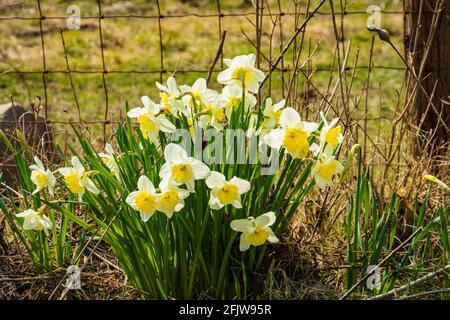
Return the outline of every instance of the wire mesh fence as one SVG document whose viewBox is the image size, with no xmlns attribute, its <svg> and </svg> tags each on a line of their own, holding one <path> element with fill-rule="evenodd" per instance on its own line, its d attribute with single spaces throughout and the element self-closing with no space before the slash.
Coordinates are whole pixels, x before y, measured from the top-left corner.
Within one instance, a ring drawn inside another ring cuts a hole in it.
<svg viewBox="0 0 450 320">
<path fill-rule="evenodd" d="M 366 112 L 358 115 L 374 125 L 371 130 L 376 131 L 381 122 L 390 123 L 393 118 L 392 110 L 385 106 L 395 102 L 395 86 L 400 89 L 405 70 L 404 63 L 386 46 L 377 42 L 374 50 L 374 37 L 366 28 L 368 21 L 383 18 L 383 26 L 390 29 L 393 42 L 402 48 L 402 25 L 403 13 L 400 1 L 362 1 L 355 5 L 346 1 L 335 2 L 334 7 L 327 1 L 260 0 L 248 1 L 219 0 L 215 1 L 187 0 L 178 2 L 157 0 L 149 1 L 38 1 L 3 2 L 0 7 L 0 26 L 4 35 L 1 48 L 0 83 L 2 90 L 1 103 L 12 100 L 28 106 L 39 95 L 45 121 L 52 124 L 57 135 L 66 137 L 68 123 L 78 123 L 94 130 L 101 130 L 105 139 L 110 125 L 116 124 L 123 118 L 125 100 L 137 105 L 140 95 L 156 95 L 151 88 L 155 81 L 164 81 L 167 76 L 175 74 L 180 81 L 189 83 L 196 77 L 205 77 L 223 70 L 223 58 L 256 51 L 258 67 L 271 74 L 263 90 L 280 98 L 290 95 L 290 104 L 308 111 L 310 101 L 317 101 L 317 91 L 326 90 L 331 75 L 341 72 L 355 76 L 353 95 L 356 100 L 368 86 L 366 82 L 367 74 L 372 73 L 372 93 L 368 97 L 379 97 L 366 103 Z M 336 42 L 339 50 L 349 53 L 340 71 L 337 61 Z M 211 65 L 225 30 L 227 34 L 217 64 Z M 337 27 L 338 34 L 333 34 L 333 22 Z M 291 46 L 280 56 L 291 39 Z M 282 59 L 274 66 L 277 57 Z"/>
</svg>

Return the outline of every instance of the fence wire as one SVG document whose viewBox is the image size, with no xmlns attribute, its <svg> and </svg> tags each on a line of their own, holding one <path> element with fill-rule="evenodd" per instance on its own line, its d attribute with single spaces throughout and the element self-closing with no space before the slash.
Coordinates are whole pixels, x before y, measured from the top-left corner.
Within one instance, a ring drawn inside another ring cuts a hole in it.
<svg viewBox="0 0 450 320">
<path fill-rule="evenodd" d="M 224 19 L 236 18 L 255 19 L 256 24 L 263 19 L 276 19 L 279 23 L 281 39 L 281 47 L 286 40 L 286 35 L 293 30 L 284 30 L 282 22 L 283 17 L 308 17 L 313 9 L 290 11 L 284 11 L 278 0 L 278 12 L 265 9 L 266 0 L 254 0 L 255 10 L 247 12 L 227 12 L 221 8 L 224 0 L 215 0 L 216 12 L 212 13 L 189 12 L 185 13 L 165 12 L 161 7 L 160 0 L 152 0 L 158 14 L 105 14 L 103 9 L 107 1 L 96 0 L 97 10 L 97 15 L 81 15 L 80 19 L 84 21 L 91 20 L 97 24 L 101 63 L 100 68 L 85 70 L 71 68 L 63 35 L 69 30 L 62 29 L 60 30 L 67 70 L 49 69 L 47 55 L 53 44 L 49 43 L 45 36 L 44 28 L 47 21 L 56 20 L 67 20 L 69 16 L 49 15 L 44 12 L 42 5 L 44 1 L 36 0 L 35 4 L 37 15 L 33 16 L 18 15 L 0 16 L 0 23 L 8 23 L 12 21 L 37 21 L 39 25 L 39 32 L 42 70 L 19 70 L 15 67 L 0 70 L 0 77 L 30 75 L 37 74 L 42 76 L 44 118 L 48 123 L 66 125 L 70 123 L 89 125 L 103 125 L 103 138 L 106 138 L 106 126 L 117 124 L 116 120 L 110 118 L 110 93 L 115 87 L 109 83 L 108 75 L 134 74 L 138 75 L 153 74 L 159 76 L 159 81 L 163 82 L 164 76 L 174 73 L 187 74 L 205 74 L 209 72 L 216 73 L 223 70 L 223 53 L 213 70 L 202 68 L 168 68 L 165 60 L 166 52 L 165 44 L 164 21 L 191 18 L 197 18 L 201 19 L 212 18 L 217 18 L 217 33 L 219 41 L 224 30 Z M 105 57 L 105 42 L 103 29 L 106 20 L 152 20 L 157 22 L 159 65 L 158 69 L 139 69 L 117 70 L 109 67 Z M 79 101 L 77 97 L 77 89 L 72 78 L 72 74 L 94 74 L 101 75 L 101 85 L 104 97 L 104 116 L 102 120 L 82 119 L 82 115 L 89 112 Z M 49 86 L 49 77 L 53 74 L 63 74 L 69 77 L 75 106 L 78 110 L 78 121 L 66 121 L 58 119 L 58 115 L 50 117 L 52 110 L 49 106 L 49 96 L 53 94 L 52 90 Z M 319 10 L 314 14 L 318 16 L 330 16 L 334 15 L 341 18 L 343 23 L 347 16 L 350 20 L 355 15 L 368 15 L 367 11 L 342 8 L 335 12 Z M 355 65 L 346 67 L 343 71 L 375 69 L 405 72 L 405 67 L 401 65 L 396 66 L 388 65 Z M 280 73 L 282 78 L 284 74 L 301 71 L 310 72 L 311 68 L 307 66 L 300 68 L 286 67 L 283 62 L 272 71 Z M 339 70 L 336 66 L 325 67 L 319 66 L 314 68 L 314 72 L 331 72 Z M 401 16 L 405 12 L 397 10 L 379 10 L 380 13 L 390 16 Z M 369 118 L 366 114 L 366 120 L 370 121 L 391 120 L 383 116 Z M 257 33 L 255 48 L 261 45 Z M 265 30 L 260 27 L 260 38 Z M 266 73 L 271 70 L 262 68 Z M 262 59 L 259 56 L 258 63 Z M 48 118 L 54 118 L 51 122 Z M 213 52 L 217 48 L 212 48 Z"/>
</svg>

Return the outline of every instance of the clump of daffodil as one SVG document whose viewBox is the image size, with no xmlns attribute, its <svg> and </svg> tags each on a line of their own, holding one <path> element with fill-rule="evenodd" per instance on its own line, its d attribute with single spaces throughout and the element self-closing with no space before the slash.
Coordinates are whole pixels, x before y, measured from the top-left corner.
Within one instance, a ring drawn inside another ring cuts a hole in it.
<svg viewBox="0 0 450 320">
<path fill-rule="evenodd" d="M 293 158 L 304 159 L 307 155 L 310 149 L 310 145 L 308 139 L 311 133 L 317 129 L 318 124 L 310 122 L 302 121 L 297 111 L 290 107 L 286 107 L 281 113 L 279 122 L 282 128 L 277 128 L 270 131 L 263 139 L 264 143 L 269 146 L 278 150 L 283 146 Z"/>
<path fill-rule="evenodd" d="M 145 96 L 141 98 L 144 107 L 139 107 L 132 109 L 127 113 L 128 117 L 133 118 L 137 118 L 143 136 L 148 139 L 155 144 L 159 143 L 158 142 L 158 135 L 159 131 L 167 133 L 173 133 L 176 129 L 174 125 L 168 120 L 164 114 L 160 114 L 160 106 L 156 104 L 148 97 Z"/>
<path fill-rule="evenodd" d="M 242 232 L 240 239 L 240 243 L 239 248 L 241 251 L 245 251 L 249 249 L 251 245 L 256 246 L 264 245 L 267 241 L 271 243 L 277 243 L 279 240 L 274 234 L 270 226 L 276 221 L 275 212 L 268 212 L 261 215 L 255 219 L 251 216 L 246 219 L 241 219 L 235 220 L 231 222 L 231 228 L 236 231 Z"/>
<path fill-rule="evenodd" d="M 186 151 L 178 145 L 172 143 L 167 145 L 164 151 L 165 164 L 161 168 L 159 175 L 162 180 L 168 180 L 179 186 L 184 184 L 189 192 L 194 192 L 195 180 L 204 179 L 210 174 L 210 170 L 208 166 L 198 160 L 188 156 Z"/>
<path fill-rule="evenodd" d="M 440 180 L 436 177 L 432 175 L 427 174 L 423 176 L 425 179 L 436 184 L 445 190 L 450 194 L 450 188 L 447 184 Z"/>
<path fill-rule="evenodd" d="M 233 177 L 230 181 L 226 181 L 226 179 L 224 175 L 216 171 L 212 171 L 208 178 L 206 179 L 206 183 L 209 188 L 212 189 L 210 194 L 209 205 L 213 210 L 218 210 L 225 206 L 230 204 L 236 208 L 242 208 L 241 195 L 249 191 L 250 189 L 250 183 L 246 180 L 237 177 Z"/>
<path fill-rule="evenodd" d="M 35 156 L 34 159 L 35 164 L 34 164 L 29 167 L 32 171 L 31 172 L 31 178 L 32 182 L 36 185 L 36 189 L 34 190 L 32 194 L 36 194 L 41 190 L 47 188 L 49 194 L 53 196 L 54 192 L 54 188 L 56 183 L 56 178 L 50 170 L 45 168 L 42 162 L 39 158 Z"/>
<path fill-rule="evenodd" d="M 86 172 L 78 157 L 74 155 L 71 160 L 72 167 L 67 167 L 59 169 L 58 171 L 64 178 L 64 180 L 69 190 L 73 193 L 77 195 L 80 202 L 86 190 L 94 194 L 99 194 L 100 192 L 96 185 L 94 183 L 89 177 L 91 172 Z"/>
<path fill-rule="evenodd" d="M 179 188 L 176 184 L 169 180 L 162 180 L 159 186 L 160 192 L 157 199 L 157 210 L 163 213 L 170 219 L 174 212 L 178 212 L 182 210 L 185 204 L 184 199 L 188 197 L 190 193 L 189 191 Z"/>
<path fill-rule="evenodd" d="M 240 87 L 244 86 L 246 90 L 254 93 L 258 92 L 260 83 L 264 78 L 264 73 L 256 68 L 254 67 L 255 63 L 256 57 L 254 54 L 244 55 L 238 56 L 232 59 L 224 59 L 224 62 L 229 68 L 219 73 L 217 77 L 217 81 L 222 84 L 229 85 L 235 84 Z"/>
<path fill-rule="evenodd" d="M 45 215 L 46 207 L 45 204 L 36 211 L 32 209 L 28 209 L 15 215 L 20 218 L 24 218 L 23 229 L 26 230 L 35 230 L 39 231 L 43 230 L 48 236 L 48 229 L 52 229 L 53 225 L 49 217 Z"/>
<path fill-rule="evenodd" d="M 153 215 L 158 208 L 158 197 L 159 197 L 153 184 L 146 176 L 141 176 L 138 180 L 138 190 L 132 192 L 128 195 L 126 199 L 126 203 L 131 206 L 134 210 L 139 211 L 142 220 L 145 222 Z"/>
<path fill-rule="evenodd" d="M 344 166 L 340 162 L 335 159 L 335 156 L 331 156 L 325 153 L 323 153 L 316 162 L 311 172 L 311 174 L 314 178 L 317 185 L 322 188 L 329 186 L 333 184 L 333 177 L 340 174 L 344 170 Z"/>
<path fill-rule="evenodd" d="M 106 153 L 98 153 L 101 158 L 104 164 L 108 167 L 115 177 L 119 180 L 120 178 L 120 170 L 115 158 L 115 152 L 111 145 L 112 144 L 107 143 L 105 147 L 105 149 Z"/>
</svg>

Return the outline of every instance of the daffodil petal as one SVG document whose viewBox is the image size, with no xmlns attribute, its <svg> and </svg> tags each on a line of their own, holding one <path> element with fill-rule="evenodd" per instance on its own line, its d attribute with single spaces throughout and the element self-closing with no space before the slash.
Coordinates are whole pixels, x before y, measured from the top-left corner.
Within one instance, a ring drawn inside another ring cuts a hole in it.
<svg viewBox="0 0 450 320">
<path fill-rule="evenodd" d="M 279 149 L 280 149 L 283 143 L 284 133 L 286 132 L 282 129 L 274 129 L 264 136 L 263 140 L 265 144 L 272 148 Z"/>
<path fill-rule="evenodd" d="M 282 112 L 280 118 L 280 123 L 283 128 L 294 127 L 298 125 L 301 121 L 301 120 L 300 116 L 296 110 L 290 107 L 286 107 Z"/>
<path fill-rule="evenodd" d="M 234 231 L 243 232 L 247 232 L 253 226 L 250 220 L 248 219 L 239 219 L 231 221 L 230 226 Z"/>
<path fill-rule="evenodd" d="M 212 171 L 211 173 L 205 181 L 207 186 L 211 189 L 222 186 L 225 182 L 226 181 L 225 176 L 221 173 L 216 171 Z"/>
<path fill-rule="evenodd" d="M 141 176 L 138 180 L 138 190 L 141 191 L 145 191 L 151 193 L 155 193 L 155 189 L 153 184 L 149 179 L 149 178 L 145 176 Z"/>
<path fill-rule="evenodd" d="M 246 237 L 245 233 L 243 233 L 240 238 L 240 243 L 239 247 L 240 251 L 245 251 L 249 249 L 250 248 L 250 244 L 246 241 Z"/>
<path fill-rule="evenodd" d="M 230 181 L 230 183 L 234 184 L 238 189 L 240 195 L 249 191 L 251 186 L 249 182 L 246 180 L 242 179 L 238 177 L 233 177 Z"/>
</svg>

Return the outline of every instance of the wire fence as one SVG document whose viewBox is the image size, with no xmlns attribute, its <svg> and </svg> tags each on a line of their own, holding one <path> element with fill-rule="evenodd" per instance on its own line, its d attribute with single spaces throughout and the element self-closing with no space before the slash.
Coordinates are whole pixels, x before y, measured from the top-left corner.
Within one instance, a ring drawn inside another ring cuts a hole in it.
<svg viewBox="0 0 450 320">
<path fill-rule="evenodd" d="M 340 19 L 342 44 L 346 40 L 344 34 L 344 25 L 352 21 L 357 14 L 365 19 L 374 14 L 403 17 L 404 12 L 398 9 L 398 5 L 393 5 L 391 10 L 378 9 L 372 12 L 368 10 L 353 10 L 341 1 L 340 7 L 333 11 L 324 9 L 323 0 L 313 12 L 314 5 L 309 0 L 302 4 L 297 1 L 286 1 L 284 8 L 281 1 L 253 0 L 253 10 L 247 12 L 240 8 L 223 10 L 224 0 L 213 1 L 217 12 L 182 12 L 164 11 L 159 0 L 152 0 L 153 10 L 158 14 L 106 14 L 104 8 L 113 4 L 109 1 L 96 0 L 96 15 L 53 15 L 46 12 L 43 5 L 45 1 L 37 0 L 34 4 L 36 14 L 32 15 L 13 14 L 0 16 L 0 25 L 20 21 L 33 21 L 38 23 L 39 31 L 39 47 L 41 59 L 41 69 L 26 70 L 15 64 L 0 71 L 0 81 L 8 77 L 40 75 L 43 95 L 41 99 L 45 121 L 57 125 L 66 125 L 70 123 L 81 123 L 87 126 L 100 124 L 103 128 L 103 135 L 106 139 L 106 126 L 117 124 L 119 120 L 112 119 L 111 110 L 117 110 L 117 106 L 111 107 L 111 92 L 116 90 L 117 83 L 109 81 L 112 75 L 156 75 L 161 82 L 169 74 L 203 74 L 220 72 L 223 68 L 224 52 L 220 53 L 220 62 L 211 68 L 190 67 L 182 68 L 166 61 L 168 48 L 166 42 L 171 36 L 165 34 L 164 22 L 185 19 L 183 23 L 189 23 L 189 18 L 204 19 L 217 19 L 216 23 L 218 42 L 223 41 L 222 36 L 226 29 L 224 21 L 228 19 L 242 18 L 255 27 L 256 31 L 253 39 L 241 31 L 257 52 L 258 65 L 266 73 L 279 73 L 284 89 L 285 75 L 292 77 L 300 71 L 305 73 L 318 72 L 334 72 L 339 71 L 335 64 L 311 67 L 307 64 L 299 68 L 293 63 L 287 63 L 284 59 L 278 66 L 273 66 L 275 51 L 274 47 L 269 50 L 270 57 L 263 55 L 261 48 L 261 39 L 273 35 L 273 29 L 278 28 L 279 43 L 273 46 L 278 48 L 280 53 L 292 34 L 306 18 L 324 17 L 328 19 L 332 16 Z M 151 20 L 157 23 L 155 30 L 158 41 L 158 68 L 136 68 L 119 70 L 109 65 L 105 55 L 105 22 L 118 20 L 133 21 Z M 96 68 L 84 69 L 70 67 L 74 58 L 70 55 L 64 36 L 70 32 L 69 28 L 61 28 L 52 32 L 60 32 L 64 53 L 66 69 L 49 67 L 49 54 L 55 45 L 46 36 L 46 26 L 50 21 L 75 22 L 78 17 L 80 23 L 80 32 L 84 32 L 83 23 L 90 21 L 96 23 L 98 35 L 100 66 Z M 103 106 L 103 119 L 94 119 L 89 115 L 90 111 L 79 99 L 80 89 L 78 83 L 73 79 L 75 75 L 90 75 L 100 75 Z M 70 108 L 78 113 L 77 119 L 63 120 L 59 114 L 60 110 L 53 110 L 50 103 L 51 97 L 58 94 L 54 86 L 49 85 L 51 75 L 67 75 L 73 100 Z M 344 67 L 342 71 L 356 72 L 360 70 L 384 70 L 405 73 L 405 65 L 384 65 L 362 63 Z M 366 121 L 392 120 L 388 116 L 379 114 L 378 117 L 366 115 Z M 295 19 L 295 23 L 288 26 L 282 21 L 289 18 Z M 216 52 L 215 41 L 211 41 L 211 53 Z M 5 79 L 6 94 L 2 99 L 9 94 L 8 83 Z M 201 10 L 201 6 L 193 6 L 192 11 Z M 20 2 L 3 5 L 13 7 Z M 372 5 L 372 1 L 368 1 L 367 6 Z M 233 10 L 241 10 L 244 12 L 233 12 Z"/>
</svg>

